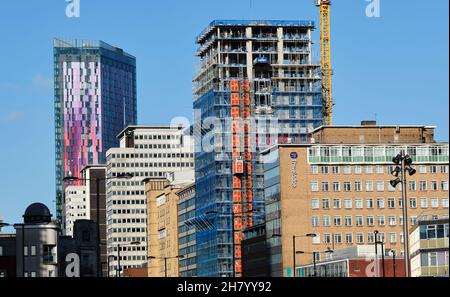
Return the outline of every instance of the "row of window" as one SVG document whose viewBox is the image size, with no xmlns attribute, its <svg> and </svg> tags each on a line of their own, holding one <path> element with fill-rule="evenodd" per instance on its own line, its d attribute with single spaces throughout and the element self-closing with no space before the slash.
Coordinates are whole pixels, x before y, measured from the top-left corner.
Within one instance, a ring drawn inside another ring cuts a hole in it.
<svg viewBox="0 0 450 297">
<path fill-rule="evenodd" d="M 141 163 L 131 163 L 127 162 L 125 163 L 111 163 L 111 167 L 114 168 L 135 168 L 140 167 L 144 168 L 163 167 L 177 167 L 175 168 L 182 167 L 193 167 L 195 163 L 191 162 L 153 162 L 147 163 L 149 162 Z"/>
<path fill-rule="evenodd" d="M 311 209 L 330 209 L 332 204 L 332 209 L 341 209 L 342 207 L 345 209 L 352 209 L 354 204 L 355 209 L 363 209 L 364 205 L 362 198 L 357 198 L 353 200 L 352 198 L 347 198 L 343 199 L 343 205 L 341 202 L 342 200 L 339 198 L 330 199 L 326 198 L 321 199 L 321 204 L 319 199 L 313 198 L 311 201 Z M 435 197 L 432 198 L 422 197 L 418 199 L 414 197 L 410 197 L 409 200 L 409 208 L 418 208 L 418 200 L 420 204 L 420 208 L 429 208 L 427 207 L 435 208 L 439 208 L 439 198 Z M 382 209 L 386 207 L 384 198 L 377 198 L 376 200 L 372 198 L 365 198 L 365 207 L 368 209 L 373 209 L 375 206 L 375 202 L 377 208 Z M 387 198 L 387 208 L 391 209 L 395 209 L 395 198 Z M 449 208 L 449 198 L 446 197 L 441 199 L 441 207 L 445 208 Z M 398 206 L 402 209 L 402 198 L 398 198 Z"/>
<path fill-rule="evenodd" d="M 121 199 L 113 199 L 112 202 L 113 205 L 145 205 L 146 203 L 144 199 L 133 199 L 129 200 Z M 115 194 L 115 195 L 119 195 L 119 194 Z M 145 194 L 141 194 L 139 195 L 143 195 Z M 121 195 L 125 195 L 123 194 L 121 194 Z"/>
<path fill-rule="evenodd" d="M 114 223 L 113 224 L 119 223 L 117 224 L 130 223 L 146 223 L 146 219 L 142 218 L 120 218 L 116 219 L 108 220 L 108 224 Z"/>
<path fill-rule="evenodd" d="M 136 149 L 177 149 L 181 148 L 181 144 L 142 144 L 135 144 L 134 147 Z"/>
<path fill-rule="evenodd" d="M 375 173 L 380 174 L 384 174 L 384 169 L 386 166 L 386 172 L 390 173 L 394 170 L 394 165 L 389 165 L 385 166 L 381 165 L 367 165 L 363 166 L 359 165 L 345 165 L 341 166 L 337 165 L 329 166 L 325 165 L 321 166 L 315 165 L 311 165 L 311 174 L 319 174 L 319 167 L 321 174 L 329 174 L 330 172 L 333 174 L 340 174 L 341 170 L 345 174 L 351 174 L 352 172 L 356 174 L 361 174 L 364 166 L 364 173 L 369 174 Z M 438 166 L 441 173 L 449 173 L 449 165 L 439 165 L 441 166 L 433 165 L 419 165 L 417 171 L 420 173 L 426 173 L 428 172 L 433 174 L 438 173 Z M 372 168 L 375 167 L 375 170 Z"/>
<path fill-rule="evenodd" d="M 144 243 L 146 242 L 146 238 L 144 237 L 113 237 L 108 239 L 108 240 L 112 240 L 114 242 L 123 242 L 123 244 L 126 244 L 132 242 L 139 242 Z M 121 246 L 121 251 L 126 247 L 123 247 Z M 118 249 L 114 248 L 115 251 Z M 138 247 L 137 245 L 136 248 Z M 144 248 L 143 250 L 145 250 Z"/>
<path fill-rule="evenodd" d="M 317 234 L 317 236 L 313 238 L 313 244 L 344 244 L 342 243 L 350 244 L 357 243 L 355 244 L 374 243 L 375 241 L 375 236 L 373 232 L 369 232 L 367 233 L 355 233 L 357 234 L 349 233 L 335 233 L 331 234 L 327 233 L 323 234 Z M 390 232 L 388 235 L 389 237 L 388 239 L 389 243 L 397 243 L 399 240 L 402 244 L 404 239 L 403 233 Z M 378 241 L 386 242 L 385 233 L 378 233 Z"/>
<path fill-rule="evenodd" d="M 180 137 L 180 135 L 147 135 L 143 134 L 145 135 L 134 135 L 134 139 L 137 140 L 156 140 L 179 139 Z"/>
<path fill-rule="evenodd" d="M 330 192 L 331 190 L 334 192 L 340 192 L 341 190 L 345 192 L 349 192 L 353 191 L 358 192 L 363 192 L 362 181 L 354 181 L 353 187 L 351 181 L 346 181 L 342 182 L 336 181 L 332 182 L 324 181 L 321 184 L 320 190 L 323 192 Z M 428 186 L 428 181 L 419 181 L 419 191 L 427 191 L 428 189 L 431 191 L 437 191 L 440 189 L 443 191 L 448 191 L 448 181 L 445 180 L 440 182 L 436 181 L 430 181 Z M 394 191 L 395 189 L 390 184 L 384 181 L 375 181 L 369 180 L 365 181 L 365 185 L 364 189 L 368 192 L 377 191 L 381 192 L 385 191 L 385 184 L 387 183 L 387 187 L 388 191 Z M 311 192 L 319 192 L 319 182 L 314 181 L 310 183 L 311 187 Z M 416 181 L 409 181 L 409 191 L 417 191 Z M 401 190 L 400 186 L 398 190 Z"/>
<path fill-rule="evenodd" d="M 122 154 L 116 153 L 118 154 L 114 153 L 110 155 L 109 154 L 109 159 L 114 158 L 130 159 L 141 158 L 146 158 L 144 159 L 153 158 L 193 158 L 195 154 L 191 153 L 120 153 Z"/>
<path fill-rule="evenodd" d="M 420 239 L 423 240 L 433 239 L 440 238 L 449 237 L 449 224 L 439 224 L 433 225 L 435 224 L 431 225 L 424 225 L 420 226 Z"/>
<path fill-rule="evenodd" d="M 347 215 L 343 217 L 339 215 L 332 216 L 326 215 L 322 216 L 322 221 L 319 216 L 315 215 L 311 217 L 311 223 L 313 227 L 318 227 L 322 224 L 323 227 L 328 227 L 332 225 L 338 227 L 343 226 L 347 226 L 347 227 L 355 225 L 355 226 L 360 227 L 365 225 L 370 226 L 375 226 L 376 221 L 378 226 L 383 226 L 387 225 L 392 226 L 397 226 L 397 216 L 393 215 L 386 216 L 382 215 L 375 216 L 371 215 L 366 216 L 364 221 L 364 215 L 356 215 L 354 220 L 353 215 Z M 415 225 L 417 222 L 417 216 L 410 216 L 410 225 Z M 399 215 L 398 220 L 399 225 L 403 225 L 403 217 Z"/>
<path fill-rule="evenodd" d="M 145 214 L 146 212 L 146 210 L 144 209 L 114 209 L 113 211 L 112 209 L 112 214 Z"/>
<path fill-rule="evenodd" d="M 132 227 L 134 228 L 110 228 L 108 231 L 108 233 L 131 233 L 146 232 L 146 228 L 136 228 Z"/>
</svg>

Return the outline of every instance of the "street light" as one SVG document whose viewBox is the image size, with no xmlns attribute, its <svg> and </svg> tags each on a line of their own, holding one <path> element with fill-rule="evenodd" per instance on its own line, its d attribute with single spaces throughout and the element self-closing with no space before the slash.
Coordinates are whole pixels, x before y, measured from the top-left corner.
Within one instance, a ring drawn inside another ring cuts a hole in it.
<svg viewBox="0 0 450 297">
<path fill-rule="evenodd" d="M 395 188 L 400 182 L 401 184 L 403 209 L 403 220 L 404 252 L 404 256 L 405 276 L 408 277 L 410 276 L 410 265 L 409 260 L 410 256 L 409 245 L 409 238 L 408 221 L 407 210 L 408 206 L 407 202 L 406 183 L 406 171 L 411 176 L 415 174 L 416 170 L 410 166 L 414 163 L 409 155 L 405 154 L 403 149 L 398 155 L 393 158 L 393 163 L 397 165 L 395 169 L 391 172 L 396 178 L 396 179 L 390 181 L 391 186 Z"/>
<path fill-rule="evenodd" d="M 395 262 L 396 258 L 396 254 L 395 250 L 391 249 L 390 252 L 392 254 L 393 260 L 393 277 L 396 277 L 396 266 Z"/>
<path fill-rule="evenodd" d="M 315 237 L 318 235 L 314 233 L 308 233 L 304 235 L 293 235 L 293 277 L 296 277 L 296 238 L 303 237 Z"/>
<path fill-rule="evenodd" d="M 102 276 L 101 252 L 101 243 L 100 236 L 101 238 L 100 229 L 100 191 L 99 193 L 100 186 L 100 182 L 112 179 L 129 179 L 133 177 L 133 175 L 129 173 L 120 173 L 113 177 L 109 177 L 99 178 L 97 177 L 88 179 L 84 178 L 69 176 L 63 178 L 63 182 L 82 181 L 96 181 L 96 205 L 97 211 L 96 209 L 97 232 L 97 256 L 98 260 L 97 267 L 97 276 L 100 277 Z"/>
<path fill-rule="evenodd" d="M 122 269 L 120 261 L 121 261 L 121 257 L 120 253 L 121 251 L 121 247 L 124 246 L 140 245 L 142 243 L 138 241 L 132 241 L 134 242 L 129 242 L 131 243 L 127 245 L 123 245 L 119 244 L 117 245 L 118 249 L 118 271 L 116 271 L 116 276 L 117 274 L 119 278 L 121 275 L 121 273 Z"/>
<path fill-rule="evenodd" d="M 384 248 L 384 244 L 383 240 L 378 241 L 378 237 L 379 231 L 377 230 L 374 231 L 375 241 L 375 248 L 376 262 L 377 276 L 379 276 L 378 267 L 378 262 L 377 247 L 379 243 L 381 245 L 382 261 L 382 265 L 383 277 L 385 277 L 385 260 L 384 256 L 385 256 Z"/>
<path fill-rule="evenodd" d="M 168 257 L 161 257 L 149 256 L 146 258 L 150 260 L 153 259 L 163 259 L 164 261 L 164 265 L 165 277 L 167 277 L 167 259 L 179 259 L 184 258 L 184 255 L 176 255 L 178 256 Z"/>
</svg>

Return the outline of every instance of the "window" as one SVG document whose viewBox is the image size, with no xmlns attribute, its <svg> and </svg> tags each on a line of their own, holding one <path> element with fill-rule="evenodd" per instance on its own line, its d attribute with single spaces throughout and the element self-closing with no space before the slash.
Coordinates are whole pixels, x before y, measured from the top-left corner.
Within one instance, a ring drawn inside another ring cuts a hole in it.
<svg viewBox="0 0 450 297">
<path fill-rule="evenodd" d="M 341 226 L 341 217 L 339 216 L 334 216 L 334 225 L 337 226 Z"/>
<path fill-rule="evenodd" d="M 420 199 L 420 207 L 423 208 L 428 208 L 428 198 L 424 197 L 423 197 L 421 198 Z"/>
<path fill-rule="evenodd" d="M 419 172 L 422 173 L 426 173 L 426 166 L 424 165 L 419 165 Z"/>
<path fill-rule="evenodd" d="M 343 165 L 343 170 L 344 174 L 351 174 L 351 167 L 349 165 L 345 165 L 344 167 Z"/>
<path fill-rule="evenodd" d="M 340 190 L 340 182 L 333 182 L 333 191 L 335 192 L 339 192 Z"/>
<path fill-rule="evenodd" d="M 356 199 L 355 202 L 355 208 L 358 209 L 362 209 L 363 207 L 363 203 L 362 199 Z"/>
<path fill-rule="evenodd" d="M 340 199 L 336 198 L 337 199 L 333 199 L 333 208 L 338 209 L 340 209 L 341 208 Z"/>
<path fill-rule="evenodd" d="M 322 191 L 324 192 L 328 192 L 329 190 L 329 183 L 327 182 L 322 182 Z"/>
<path fill-rule="evenodd" d="M 342 235 L 340 234 L 334 234 L 335 243 L 338 244 L 342 243 Z"/>
<path fill-rule="evenodd" d="M 370 209 L 374 207 L 374 202 L 372 198 L 368 198 L 367 200 L 366 198 L 366 208 Z"/>
<path fill-rule="evenodd" d="M 355 184 L 355 191 L 357 192 L 361 192 L 362 190 L 361 186 L 361 182 L 359 181 L 355 181 L 354 186 Z"/>
<path fill-rule="evenodd" d="M 365 169 L 366 174 L 371 174 L 372 172 L 372 166 L 371 165 L 367 165 L 366 164 Z"/>
<path fill-rule="evenodd" d="M 420 181 L 420 191 L 426 191 L 427 189 L 427 182 L 425 181 Z"/>
<path fill-rule="evenodd" d="M 416 191 L 416 181 L 409 181 L 409 191 Z"/>
<path fill-rule="evenodd" d="M 363 216 L 359 215 L 357 215 L 356 218 L 356 226 L 363 226 Z"/>
<path fill-rule="evenodd" d="M 330 226 L 330 216 L 326 215 L 324 216 L 323 217 L 323 226 Z"/>
<path fill-rule="evenodd" d="M 320 242 L 320 234 L 317 234 L 316 236 L 312 238 L 312 243 L 315 244 L 320 244 L 321 240 Z"/>
<path fill-rule="evenodd" d="M 331 234 L 324 234 L 323 240 L 324 244 L 330 244 L 331 242 Z"/>
<path fill-rule="evenodd" d="M 442 207 L 445 208 L 449 208 L 449 199 L 447 198 L 442 198 Z"/>
<path fill-rule="evenodd" d="M 434 174 L 437 173 L 437 169 L 436 165 L 430 165 L 430 173 Z"/>
<path fill-rule="evenodd" d="M 430 184 L 430 190 L 433 191 L 437 191 L 438 189 L 438 182 L 436 181 L 431 181 Z"/>
<path fill-rule="evenodd" d="M 384 226 L 385 224 L 385 217 L 384 215 L 380 215 L 379 217 L 378 215 L 378 225 L 380 226 Z"/>
<path fill-rule="evenodd" d="M 377 181 L 376 183 L 377 191 L 384 191 L 384 181 Z"/>
<path fill-rule="evenodd" d="M 312 209 L 318 209 L 319 207 L 319 199 L 312 199 L 312 206 L 311 204 Z"/>
<path fill-rule="evenodd" d="M 381 209 L 383 209 L 385 206 L 384 199 L 382 198 L 377 198 L 377 207 Z"/>
<path fill-rule="evenodd" d="M 328 171 L 328 166 L 322 166 L 321 169 L 322 174 L 328 174 L 329 170 Z"/>
<path fill-rule="evenodd" d="M 37 246 L 33 245 L 31 247 L 31 256 L 36 256 L 36 247 Z"/>
<path fill-rule="evenodd" d="M 339 174 L 339 166 L 332 166 L 332 173 L 335 174 Z"/>
<path fill-rule="evenodd" d="M 367 216 L 366 219 L 367 225 L 370 226 L 374 226 L 374 217 L 372 216 Z"/>
<path fill-rule="evenodd" d="M 313 192 L 317 192 L 318 190 L 318 182 L 311 182 L 311 191 Z"/>
<path fill-rule="evenodd" d="M 351 209 L 352 207 L 352 200 L 350 199 L 344 199 L 344 208 L 347 209 Z"/>
<path fill-rule="evenodd" d="M 376 173 L 379 174 L 383 174 L 383 166 L 381 165 L 376 165 Z"/>
<path fill-rule="evenodd" d="M 442 165 L 441 168 L 441 173 L 449 173 L 449 166 L 447 165 Z"/>
<path fill-rule="evenodd" d="M 371 181 L 366 181 L 366 191 L 373 191 L 373 182 Z"/>
<path fill-rule="evenodd" d="M 351 183 L 349 182 L 344 182 L 344 191 L 346 192 L 350 192 L 351 190 Z"/>
<path fill-rule="evenodd" d="M 357 233 L 356 236 L 356 243 L 360 244 L 363 243 L 364 243 L 364 234 L 360 233 Z"/>
<path fill-rule="evenodd" d="M 410 208 L 417 208 L 417 199 L 415 198 L 410 198 Z"/>
<path fill-rule="evenodd" d="M 416 225 L 417 221 L 417 216 L 411 216 L 410 219 L 410 225 Z"/>
<path fill-rule="evenodd" d="M 437 266 L 437 253 L 435 252 L 430 252 L 429 255 L 429 266 Z"/>
<path fill-rule="evenodd" d="M 374 234 L 372 233 L 368 233 L 367 236 L 367 242 L 370 243 L 374 243 Z"/>
<path fill-rule="evenodd" d="M 438 208 L 439 206 L 438 198 L 431 198 L 431 207 L 434 208 Z"/>
<path fill-rule="evenodd" d="M 311 173 L 314 174 L 318 174 L 318 166 L 316 165 L 312 165 L 311 168 Z"/>
<path fill-rule="evenodd" d="M 395 233 L 390 233 L 390 243 L 396 243 L 397 241 L 397 234 Z"/>
<path fill-rule="evenodd" d="M 345 216 L 345 226 L 352 226 L 352 216 Z"/>
<path fill-rule="evenodd" d="M 427 228 L 426 229 L 427 239 L 432 239 L 436 238 L 436 225 L 429 225 L 425 227 Z"/>
<path fill-rule="evenodd" d="M 448 181 L 441 181 L 441 187 L 442 191 L 448 191 Z"/>
<path fill-rule="evenodd" d="M 28 256 L 28 246 L 24 246 L 24 256 Z"/>
<path fill-rule="evenodd" d="M 362 170 L 361 171 L 361 166 L 359 165 L 355 165 L 354 169 L 355 168 L 354 172 L 355 170 L 355 174 L 361 174 Z"/>
<path fill-rule="evenodd" d="M 319 226 L 319 217 L 317 216 L 313 216 L 312 219 L 312 226 L 315 227 Z"/>
<path fill-rule="evenodd" d="M 326 199 L 322 199 L 322 205 L 323 209 L 328 209 L 330 208 L 330 204 L 329 199 L 325 198 Z"/>
<path fill-rule="evenodd" d="M 396 216 L 388 216 L 388 222 L 389 226 L 395 226 L 396 224 Z"/>
<path fill-rule="evenodd" d="M 352 233 L 346 233 L 346 243 L 350 244 L 354 242 L 353 241 Z"/>
</svg>

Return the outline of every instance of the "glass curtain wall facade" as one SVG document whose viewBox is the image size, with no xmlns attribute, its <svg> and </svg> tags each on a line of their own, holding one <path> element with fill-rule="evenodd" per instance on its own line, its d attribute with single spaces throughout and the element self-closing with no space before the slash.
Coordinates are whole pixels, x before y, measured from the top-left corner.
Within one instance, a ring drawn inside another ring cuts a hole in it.
<svg viewBox="0 0 450 297">
<path fill-rule="evenodd" d="M 296 143 L 309 142 L 308 133 L 322 124 L 322 102 L 320 72 L 320 64 L 312 64 L 311 51 L 312 45 L 311 32 L 314 28 L 314 22 L 308 21 L 215 20 L 196 38 L 199 45 L 197 54 L 200 58 L 200 68 L 194 79 L 194 108 L 199 117 L 194 125 L 201 125 L 208 118 L 215 118 L 213 126 L 198 128 L 195 160 L 196 172 L 196 215 L 198 224 L 210 226 L 206 228 L 199 228 L 197 234 L 197 276 L 235 276 L 234 259 L 233 220 L 232 200 L 233 188 L 233 160 L 232 151 L 225 148 L 231 148 L 231 124 L 225 120 L 231 117 L 231 82 L 248 80 L 250 84 L 250 93 L 252 125 L 258 126 L 252 128 L 252 142 L 255 146 L 252 162 L 252 206 L 243 209 L 253 209 L 253 225 L 264 223 L 264 194 L 263 165 L 258 152 L 277 143 Z M 201 144 L 206 142 L 214 146 L 214 150 L 205 150 Z M 267 129 L 272 129 L 275 122 L 275 133 L 267 133 Z M 272 121 L 267 124 L 267 118 Z M 221 129 L 216 128 L 220 123 Z"/>
<path fill-rule="evenodd" d="M 137 120 L 136 79 L 136 58 L 118 48 L 109 45 L 101 41 L 75 40 L 68 40 L 54 39 L 53 43 L 54 51 L 54 90 L 56 174 L 56 213 L 59 224 L 64 222 L 63 216 L 64 186 L 62 179 L 67 176 L 79 177 L 80 171 L 84 165 L 105 163 L 105 154 L 108 149 L 119 145 L 117 135 L 128 125 L 136 124 Z"/>
</svg>

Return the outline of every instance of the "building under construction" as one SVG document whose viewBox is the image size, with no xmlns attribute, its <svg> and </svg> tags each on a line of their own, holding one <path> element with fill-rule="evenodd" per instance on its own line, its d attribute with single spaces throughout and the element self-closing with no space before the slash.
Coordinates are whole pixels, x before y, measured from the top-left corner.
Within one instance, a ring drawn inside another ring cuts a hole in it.
<svg viewBox="0 0 450 297">
<path fill-rule="evenodd" d="M 313 21 L 237 20 L 215 20 L 196 38 L 199 48 L 197 53 L 202 63 L 194 78 L 194 109 L 200 111 L 202 121 L 210 117 L 216 118 L 214 128 L 197 121 L 197 145 L 206 141 L 213 144 L 214 150 L 198 149 L 195 156 L 196 186 L 196 217 L 192 223 L 197 227 L 197 276 L 241 276 L 241 243 L 243 229 L 264 222 L 264 188 L 263 169 L 258 152 L 278 143 L 300 143 L 309 141 L 308 134 L 323 123 L 323 111 L 321 81 L 321 65 L 312 63 L 312 47 L 311 32 L 314 28 Z"/>
</svg>

